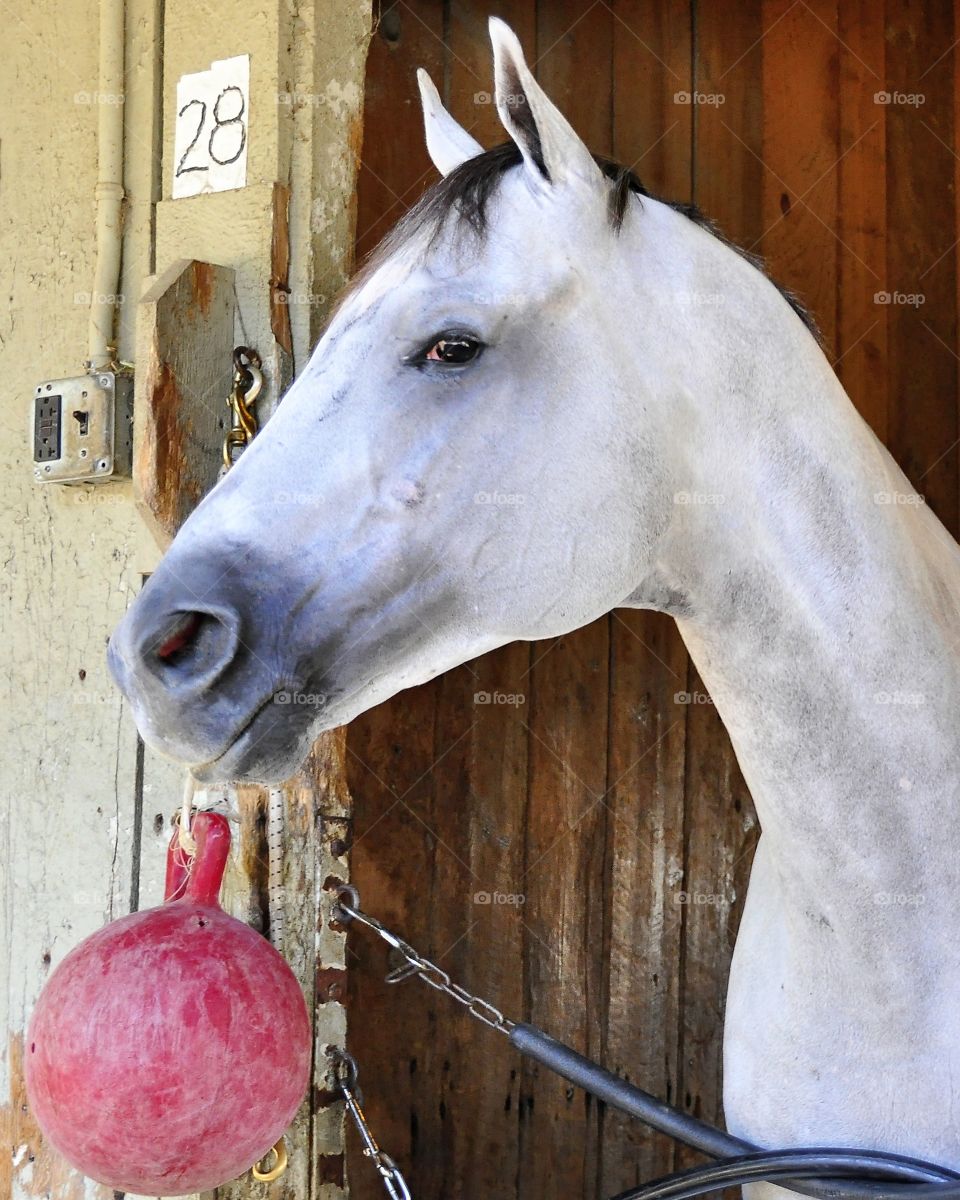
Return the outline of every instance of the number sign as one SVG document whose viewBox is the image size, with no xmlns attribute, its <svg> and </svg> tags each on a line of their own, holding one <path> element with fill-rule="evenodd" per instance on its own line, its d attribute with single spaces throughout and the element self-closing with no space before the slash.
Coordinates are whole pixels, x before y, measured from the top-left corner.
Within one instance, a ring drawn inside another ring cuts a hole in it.
<svg viewBox="0 0 960 1200">
<path fill-rule="evenodd" d="M 175 132 L 173 198 L 245 187 L 249 118 L 249 54 L 213 62 L 208 70 L 184 75 L 178 80 L 176 96 L 177 112 Z"/>
</svg>

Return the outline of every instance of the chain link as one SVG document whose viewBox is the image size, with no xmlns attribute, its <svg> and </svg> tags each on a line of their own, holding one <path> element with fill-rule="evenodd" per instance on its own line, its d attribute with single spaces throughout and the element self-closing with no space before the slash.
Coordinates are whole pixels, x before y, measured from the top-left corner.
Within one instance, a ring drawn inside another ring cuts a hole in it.
<svg viewBox="0 0 960 1200">
<path fill-rule="evenodd" d="M 377 919 L 362 911 L 357 890 L 350 885 L 341 885 L 337 890 L 337 901 L 334 915 L 346 923 L 356 920 L 377 933 L 380 938 L 404 957 L 406 964 L 390 972 L 385 978 L 388 983 L 398 983 L 414 975 L 433 988 L 449 996 L 465 1007 L 471 1016 L 507 1036 L 516 1025 L 490 1002 L 469 992 L 459 984 L 453 982 L 448 973 L 418 951 Z"/>
<path fill-rule="evenodd" d="M 358 1070 L 355 1059 L 343 1050 L 332 1048 L 329 1052 L 334 1061 L 335 1074 L 348 1111 L 353 1119 L 364 1146 L 363 1154 L 372 1160 L 382 1178 L 386 1191 L 392 1200 L 412 1200 L 408 1186 L 399 1168 L 393 1159 L 379 1147 L 361 1107 L 361 1096 L 356 1085 Z"/>
</svg>

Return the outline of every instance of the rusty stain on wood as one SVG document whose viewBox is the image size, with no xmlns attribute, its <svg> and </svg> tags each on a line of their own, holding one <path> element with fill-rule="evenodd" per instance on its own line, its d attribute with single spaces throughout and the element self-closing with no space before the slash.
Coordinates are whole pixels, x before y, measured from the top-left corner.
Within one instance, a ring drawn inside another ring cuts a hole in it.
<svg viewBox="0 0 960 1200">
<path fill-rule="evenodd" d="M 170 364 L 161 362 L 149 390 L 149 412 L 140 414 L 145 424 L 144 436 L 138 448 L 137 469 L 142 479 L 148 480 L 149 493 L 144 489 L 144 498 L 151 505 L 159 525 L 172 537 L 179 525 L 180 485 L 189 488 L 191 482 L 186 479 L 186 465 L 180 420 L 181 399 L 173 369 Z M 195 486 L 192 490 L 194 502 L 198 499 Z"/>
<path fill-rule="evenodd" d="M 138 312 L 137 357 L 141 367 L 135 379 L 134 453 L 134 489 L 138 506 L 161 545 L 165 547 L 204 494 L 216 483 L 221 463 L 226 410 L 225 399 L 231 387 L 235 300 L 232 270 L 197 260 L 180 260 L 155 279 L 147 289 Z"/>
<path fill-rule="evenodd" d="M 208 315 L 213 298 L 214 282 L 214 270 L 211 264 L 194 260 L 191 266 L 192 286 L 193 296 L 202 316 Z"/>
<path fill-rule="evenodd" d="M 342 967 L 320 966 L 316 974 L 316 1004 L 325 1004 L 333 1001 L 340 1002 L 344 1001 L 346 997 L 346 971 Z"/>
<path fill-rule="evenodd" d="M 293 346 L 289 307 L 290 299 L 289 274 L 290 261 L 289 214 L 290 192 L 286 185 L 276 182 L 273 187 L 273 218 L 271 250 L 270 307 L 271 327 L 275 340 L 288 354 L 292 354 Z"/>
</svg>

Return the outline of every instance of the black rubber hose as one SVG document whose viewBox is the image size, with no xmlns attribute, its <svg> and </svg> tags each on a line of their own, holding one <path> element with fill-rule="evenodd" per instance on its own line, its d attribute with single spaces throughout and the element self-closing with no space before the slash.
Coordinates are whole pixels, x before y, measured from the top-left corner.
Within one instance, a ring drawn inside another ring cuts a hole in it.
<svg viewBox="0 0 960 1200">
<path fill-rule="evenodd" d="M 620 1193 L 611 1200 L 687 1200 L 715 1190 L 759 1182 L 777 1182 L 782 1186 L 784 1180 L 812 1180 L 826 1175 L 841 1176 L 854 1169 L 859 1175 L 865 1168 L 875 1175 L 879 1167 L 874 1154 L 860 1156 L 869 1162 L 855 1168 L 856 1156 L 847 1151 L 826 1149 L 762 1152 L 680 1172 Z M 941 1184 L 933 1186 L 886 1185 L 878 1182 L 879 1195 L 898 1200 L 905 1196 L 938 1196 L 944 1198 L 960 1196 L 960 1186 L 953 1184 Z"/>
<path fill-rule="evenodd" d="M 716 1158 L 748 1154 L 759 1149 L 754 1145 L 713 1127 L 673 1107 L 593 1062 L 534 1026 L 518 1023 L 510 1030 L 509 1039 L 520 1052 L 531 1057 L 577 1086 L 591 1093 L 608 1104 L 639 1119 L 671 1137 Z"/>
<path fill-rule="evenodd" d="M 532 1025 L 516 1024 L 508 1035 L 515 1048 L 611 1106 L 714 1158 L 725 1160 L 625 1193 L 616 1200 L 659 1200 L 660 1192 L 651 1190 L 649 1197 L 645 1188 L 666 1188 L 683 1178 L 707 1179 L 699 1191 L 677 1193 L 684 1196 L 738 1183 L 736 1178 L 727 1183 L 710 1183 L 716 1176 L 756 1167 L 757 1172 L 782 1162 L 802 1163 L 805 1169 L 792 1177 L 787 1169 L 780 1185 L 825 1200 L 921 1200 L 924 1196 L 944 1200 L 960 1200 L 960 1172 L 911 1158 L 882 1152 L 851 1150 L 822 1150 L 765 1151 L 751 1143 L 717 1129 L 669 1105 L 610 1072 Z M 824 1177 L 838 1172 L 824 1163 L 843 1163 L 841 1174 L 857 1175 L 857 1182 L 830 1181 Z M 900 1183 L 881 1183 L 877 1175 Z M 753 1175 L 744 1182 L 760 1180 L 763 1175 Z M 810 1182 L 814 1178 L 822 1178 L 822 1183 Z M 872 1182 L 862 1177 L 873 1176 Z"/>
</svg>

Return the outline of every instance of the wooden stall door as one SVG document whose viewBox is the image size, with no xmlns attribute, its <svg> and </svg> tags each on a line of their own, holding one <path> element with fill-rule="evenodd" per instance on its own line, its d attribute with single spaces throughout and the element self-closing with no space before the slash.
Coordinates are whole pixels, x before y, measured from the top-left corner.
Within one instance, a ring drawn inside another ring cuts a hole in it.
<svg viewBox="0 0 960 1200">
<path fill-rule="evenodd" d="M 518 1019 L 531 1020 L 642 1086 L 707 1120 L 721 1120 L 721 1039 L 726 978 L 757 833 L 753 809 L 724 731 L 670 619 L 620 610 L 569 637 L 503 648 L 381 706 L 349 727 L 346 757 L 356 812 L 351 872 L 366 907 L 400 930 L 456 979 Z M 954 190 L 954 16 L 950 3 L 932 4 L 751 0 L 725 4 L 503 0 L 495 10 L 514 26 L 540 79 L 593 149 L 630 163 L 653 192 L 698 203 L 739 244 L 767 256 L 770 273 L 808 303 L 823 328 L 825 348 L 852 397 L 948 527 L 957 530 L 956 284 Z M 518 1057 L 504 1040 L 416 981 L 386 987 L 384 949 L 358 933 L 350 942 L 349 1039 L 361 1066 L 369 1116 L 383 1145 L 401 1164 L 418 1200 L 544 1200 L 553 1196 L 604 1197 L 694 1159 Z M 493 107 L 486 5 L 447 0 L 383 2 L 368 64 L 364 147 L 359 186 L 358 250 L 366 253 L 436 177 L 423 147 L 414 70 L 426 65 L 456 117 L 487 147 L 504 139 Z M 352 1196 L 374 1200 L 382 1186 L 355 1143 L 349 1165 Z M 922 107 L 887 102 L 877 93 L 925 93 Z M 883 302 L 896 293 L 926 295 L 919 307 Z"/>
</svg>

